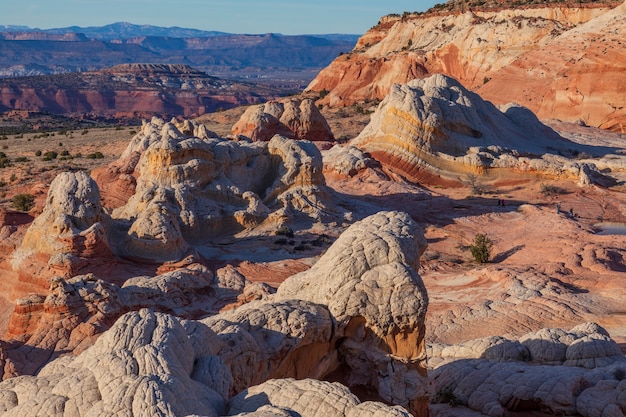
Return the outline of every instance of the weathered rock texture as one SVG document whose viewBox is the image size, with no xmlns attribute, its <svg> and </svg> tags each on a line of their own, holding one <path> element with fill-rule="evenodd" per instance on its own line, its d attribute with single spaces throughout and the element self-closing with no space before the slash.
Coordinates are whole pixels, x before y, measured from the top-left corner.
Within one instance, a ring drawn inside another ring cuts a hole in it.
<svg viewBox="0 0 626 417">
<path fill-rule="evenodd" d="M 20 375 L 31 375 L 43 365 L 63 352 L 79 353 L 91 346 L 100 334 L 106 330 L 124 313 L 145 308 L 175 314 L 181 317 L 195 317 L 215 313 L 225 307 L 260 298 L 270 293 L 269 287 L 249 282 L 232 268 L 223 268 L 214 273 L 200 264 L 191 264 L 186 267 L 154 276 L 139 276 L 126 280 L 122 287 L 90 274 L 67 278 L 55 277 L 50 280 L 49 294 L 45 296 L 34 294 L 18 299 L 5 336 L 10 340 L 14 339 L 15 343 L 3 346 L 0 367 L 3 371 L 3 379 Z"/>
<path fill-rule="evenodd" d="M 292 100 L 270 101 L 264 104 L 249 107 L 238 122 L 232 128 L 232 133 L 236 135 L 242 135 L 250 138 L 255 141 L 267 141 L 277 134 L 293 139 L 317 141 L 334 141 L 334 136 L 328 124 L 312 99 Z"/>
<path fill-rule="evenodd" d="M 595 126 L 613 127 L 623 120 L 624 92 L 623 50 L 620 35 L 623 25 L 623 5 L 612 12 L 609 7 L 581 7 L 561 4 L 549 7 L 529 7 L 491 11 L 474 10 L 458 13 L 394 16 L 385 17 L 361 38 L 352 52 L 338 57 L 309 84 L 308 90 L 329 92 L 320 103 L 342 107 L 357 102 L 384 98 L 391 90 L 394 83 L 402 84 L 437 73 L 443 73 L 474 89 L 488 82 L 481 91 L 487 99 L 502 103 L 524 96 L 523 103 L 544 118 L 550 117 L 573 121 L 582 119 Z M 490 85 L 490 79 L 501 80 Z"/>
<path fill-rule="evenodd" d="M 277 135 L 268 142 L 260 143 L 235 142 L 217 138 L 186 136 L 172 123 L 154 120 L 148 123 L 121 158 L 130 157 L 137 149 L 144 149 L 135 169 L 138 174 L 135 194 L 122 206 L 113 211 L 112 217 L 127 229 L 124 241 L 118 248 L 120 253 L 135 257 L 154 259 L 181 259 L 193 245 L 205 243 L 215 236 L 228 231 L 235 231 L 257 225 L 266 220 L 278 223 L 302 214 L 317 220 L 332 213 L 322 172 L 321 154 L 311 142 L 290 140 Z M 193 133 L 205 135 L 196 128 Z"/>
<path fill-rule="evenodd" d="M 602 177 L 593 164 L 571 162 L 563 156 L 553 155 L 558 147 L 576 149 L 578 145 L 566 141 L 550 128 L 542 124 L 528 109 L 512 104 L 499 109 L 476 94 L 467 90 L 457 81 L 440 73 L 424 79 L 412 81 L 404 85 L 394 85 L 389 95 L 379 106 L 370 123 L 351 143 L 372 155 L 389 169 L 415 181 L 426 180 L 433 175 L 457 176 L 464 173 L 480 173 L 489 168 L 506 168 L 529 172 L 538 172 L 549 175 L 580 178 Z"/>
<path fill-rule="evenodd" d="M 309 270 L 293 276 L 281 285 L 275 296 L 279 299 L 296 298 L 327 305 L 335 321 L 334 336 L 342 341 L 337 351 L 342 365 L 340 380 L 350 386 L 377 387 L 378 393 L 386 402 L 403 405 L 420 412 L 424 411 L 427 392 L 423 381 L 425 354 L 423 339 L 425 328 L 422 318 L 426 313 L 427 299 L 426 292 L 416 271 L 419 266 L 419 256 L 427 246 L 422 233 L 403 213 L 391 212 L 371 216 L 352 226 L 342 234 L 325 255 Z M 325 281 L 318 277 L 329 277 Z"/>
<path fill-rule="evenodd" d="M 626 134 L 626 51 L 623 44 L 626 24 L 626 2 L 618 7 L 570 30 L 535 50 L 522 55 L 505 68 L 493 75 L 490 81 L 476 91 L 496 103 L 504 103 L 514 101 L 528 107 L 541 118 L 557 118 L 570 121 L 579 121 L 585 124 Z"/>
<path fill-rule="evenodd" d="M 109 236 L 110 219 L 101 206 L 98 185 L 84 171 L 74 173 L 63 173 L 56 177 L 50 186 L 44 210 L 29 227 L 19 247 L 11 256 L 12 268 L 20 273 L 18 285 L 20 293 L 39 292 L 48 287 L 48 280 L 54 273 L 67 277 L 77 274 L 86 264 L 86 258 L 95 261 L 112 258 Z M 45 265 L 44 270 L 40 270 L 41 264 Z"/>
<path fill-rule="evenodd" d="M 454 359 L 439 366 L 431 373 L 438 391 L 438 400 L 463 405 L 492 417 L 501 417 L 510 412 L 541 412 L 553 415 L 579 415 L 587 417 L 595 416 L 622 415 L 626 406 L 626 385 L 624 378 L 626 371 L 626 359 L 615 342 L 611 340 L 606 331 L 595 323 L 587 323 L 566 331 L 559 329 L 545 329 L 523 336 L 518 342 L 500 338 L 492 338 L 467 342 L 460 346 L 434 347 L 431 351 L 434 356 L 443 355 Z"/>
<path fill-rule="evenodd" d="M 405 213 L 381 212 L 350 227 L 309 272 L 299 274 L 287 280 L 285 288 L 274 296 L 260 294 L 264 299 L 199 320 L 184 320 L 171 315 L 143 309 L 125 314 L 91 346 L 77 356 L 66 356 L 48 363 L 34 376 L 15 377 L 0 383 L 0 410 L 7 411 L 1 415 L 106 415 L 120 414 L 174 416 L 183 415 L 224 415 L 228 408 L 231 413 L 250 412 L 284 415 L 291 410 L 303 416 L 318 415 L 321 410 L 330 415 L 409 415 L 404 409 L 371 402 L 362 403 L 341 384 L 316 381 L 307 378 L 341 380 L 361 390 L 363 395 L 402 405 L 418 415 L 426 414 L 428 386 L 425 375 L 424 319 L 428 297 L 415 269 L 425 245 L 421 230 Z M 156 309 L 176 311 L 199 304 L 188 299 L 211 291 L 214 309 L 234 287 L 217 286 L 206 270 L 196 268 L 155 278 L 136 278 L 117 290 L 89 277 L 68 282 L 58 281 L 54 296 L 45 299 L 49 305 L 68 305 L 62 300 L 73 298 L 93 306 L 101 317 L 112 313 L 120 305 L 148 306 Z M 275 378 L 296 378 L 302 381 L 287 380 L 268 381 Z M 243 393 L 229 402 L 229 397 Z M 223 281 L 231 284 L 232 277 Z"/>
</svg>

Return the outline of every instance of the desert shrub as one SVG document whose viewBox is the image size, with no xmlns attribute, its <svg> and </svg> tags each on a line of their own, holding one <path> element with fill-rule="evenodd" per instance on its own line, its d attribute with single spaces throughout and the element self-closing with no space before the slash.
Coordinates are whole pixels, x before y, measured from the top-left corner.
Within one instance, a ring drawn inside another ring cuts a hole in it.
<svg viewBox="0 0 626 417">
<path fill-rule="evenodd" d="M 296 251 L 303 251 L 310 250 L 310 246 L 304 242 L 298 245 L 293 248 Z"/>
<path fill-rule="evenodd" d="M 69 155 L 69 151 L 65 150 L 64 150 L 59 154 L 62 156 L 67 156 Z"/>
<path fill-rule="evenodd" d="M 34 196 L 30 194 L 18 194 L 13 197 L 12 202 L 13 206 L 16 210 L 23 211 L 29 211 L 34 205 Z"/>
<path fill-rule="evenodd" d="M 7 186 L 7 182 L 3 179 L 0 179 L 0 188 L 2 188 L 6 186 Z"/>
<path fill-rule="evenodd" d="M 48 151 L 43 154 L 43 158 L 41 158 L 45 161 L 50 161 L 57 158 L 58 157 L 58 153 L 54 151 Z"/>
<path fill-rule="evenodd" d="M 42 151 L 41 150 L 37 150 L 36 152 L 35 150 L 35 156 L 39 157 L 40 156 L 42 155 Z"/>
<path fill-rule="evenodd" d="M 21 156 L 20 157 L 16 157 L 14 160 L 14 162 L 29 162 L 29 159 L 27 157 Z"/>
<path fill-rule="evenodd" d="M 100 159 L 104 158 L 104 156 L 101 152 L 97 151 L 98 152 L 88 154 L 86 157 L 89 159 Z"/>
<path fill-rule="evenodd" d="M 277 239 L 274 242 L 274 244 L 281 245 L 286 245 L 288 242 L 287 238 L 282 237 Z"/>
<path fill-rule="evenodd" d="M 275 235 L 280 236 L 284 236 L 288 238 L 292 238 L 294 237 L 294 233 L 292 229 L 286 226 L 282 226 L 275 231 Z"/>
<path fill-rule="evenodd" d="M 565 190 L 559 187 L 549 184 L 542 183 L 540 186 L 540 192 L 543 196 L 548 197 L 563 194 L 565 194 Z"/>
<path fill-rule="evenodd" d="M 10 164 L 10 160 L 4 152 L 0 152 L 0 168 L 3 168 L 8 167 L 12 164 Z"/>
<path fill-rule="evenodd" d="M 466 180 L 470 187 L 471 187 L 472 193 L 473 194 L 477 195 L 481 195 L 485 192 L 485 188 L 479 184 L 478 180 L 478 176 L 470 173 L 466 176 Z"/>
<path fill-rule="evenodd" d="M 493 244 L 492 240 L 485 234 L 478 233 L 475 236 L 473 244 L 469 248 L 472 256 L 476 262 L 481 263 L 485 263 L 489 261 L 491 255 L 491 251 Z"/>
</svg>

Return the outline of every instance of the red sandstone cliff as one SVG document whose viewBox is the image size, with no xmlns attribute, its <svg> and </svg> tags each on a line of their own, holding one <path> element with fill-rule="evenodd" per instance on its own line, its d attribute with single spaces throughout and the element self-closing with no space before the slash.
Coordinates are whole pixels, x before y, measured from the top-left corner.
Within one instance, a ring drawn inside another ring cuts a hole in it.
<svg viewBox="0 0 626 417">
<path fill-rule="evenodd" d="M 320 103 L 335 106 L 345 106 L 357 102 L 384 98 L 394 83 L 403 83 L 440 72 L 453 77 L 470 89 L 478 89 L 482 97 L 495 102 L 519 101 L 543 118 L 557 118 L 573 121 L 581 119 L 590 125 L 619 130 L 622 117 L 618 107 L 624 107 L 626 79 L 624 69 L 626 63 L 620 41 L 624 5 L 612 10 L 609 6 L 589 7 L 559 5 L 545 7 L 456 12 L 420 15 L 388 16 L 363 36 L 353 51 L 339 57 L 309 84 L 308 91 L 328 92 Z"/>
</svg>

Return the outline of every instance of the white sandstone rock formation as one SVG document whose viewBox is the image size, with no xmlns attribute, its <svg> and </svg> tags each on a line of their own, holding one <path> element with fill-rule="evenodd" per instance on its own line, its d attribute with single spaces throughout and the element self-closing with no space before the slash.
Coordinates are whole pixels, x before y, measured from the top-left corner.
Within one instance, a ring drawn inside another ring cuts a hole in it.
<svg viewBox="0 0 626 417">
<path fill-rule="evenodd" d="M 414 181 L 424 177 L 425 173 L 455 177 L 467 172 L 480 172 L 490 168 L 505 168 L 521 171 L 531 171 L 553 176 L 582 178 L 581 183 L 589 182 L 592 177 L 601 182 L 604 177 L 591 162 L 584 166 L 556 153 L 560 149 L 570 152 L 578 146 L 567 141 L 537 119 L 535 115 L 526 108 L 510 104 L 499 109 L 476 94 L 464 88 L 458 81 L 441 74 L 436 74 L 425 79 L 415 80 L 403 85 L 395 84 L 372 117 L 370 124 L 350 143 L 371 154 L 388 168 Z"/>
<path fill-rule="evenodd" d="M 201 264 L 190 264 L 185 267 L 154 276 L 138 276 L 126 280 L 121 287 L 90 274 L 65 279 L 57 276 L 51 279 L 48 296 L 29 296 L 17 300 L 17 305 L 9 323 L 9 333 L 18 337 L 21 342 L 5 346 L 0 357 L 0 369 L 4 369 L 2 377 L 7 377 L 32 374 L 43 365 L 61 352 L 80 353 L 93 344 L 99 335 L 113 324 L 116 319 L 126 312 L 147 308 L 157 311 L 171 313 L 183 318 L 194 318 L 217 313 L 224 307 L 240 305 L 242 301 L 265 298 L 273 291 L 265 284 L 250 282 L 232 268 L 221 268 L 215 274 Z"/>
<path fill-rule="evenodd" d="M 271 380 L 246 390 L 232 399 L 229 404 L 229 415 L 245 416 L 252 415 L 258 415 L 259 411 L 276 413 L 270 415 L 282 415 L 291 416 L 295 414 L 303 416 L 310 415 L 312 409 L 316 416 L 335 417 L 353 416 L 366 417 L 373 416 L 406 417 L 412 416 L 406 410 L 400 407 L 390 407 L 378 402 L 362 402 L 342 384 L 308 379 L 303 380 L 281 379 L 279 380 Z"/>
<path fill-rule="evenodd" d="M 322 171 L 322 159 L 319 150 L 309 142 L 291 140 L 277 135 L 268 142 L 260 143 L 236 142 L 210 137 L 198 126 L 180 126 L 190 133 L 200 133 L 203 137 L 190 137 L 179 131 L 176 125 L 153 119 L 133 141 L 124 154 L 142 153 L 134 172 L 137 177 L 135 192 L 124 205 L 115 209 L 112 214 L 122 243 L 116 247 L 118 254 L 136 258 L 159 260 L 178 260 L 192 252 L 194 245 L 206 243 L 217 235 L 228 232 L 238 231 L 258 225 L 264 221 L 280 223 L 301 215 L 308 216 L 315 220 L 336 215 L 329 198 Z"/>
<path fill-rule="evenodd" d="M 343 381 L 349 386 L 365 385 L 378 387 L 378 393 L 384 401 L 405 406 L 414 411 L 423 409 L 428 392 L 425 376 L 424 318 L 428 302 L 426 291 L 416 271 L 419 266 L 419 256 L 427 247 L 422 231 L 404 213 L 389 212 L 376 214 L 356 223 L 343 233 L 332 246 L 311 269 L 290 277 L 278 288 L 275 298 L 285 300 L 296 298 L 327 305 L 335 323 L 334 336 L 343 340 L 338 350 L 343 362 Z"/>
<path fill-rule="evenodd" d="M 339 174 L 352 177 L 364 169 L 378 166 L 378 163 L 361 150 L 353 146 L 346 146 L 336 145 L 331 148 L 322 152 L 325 171 L 333 171 Z"/>
<path fill-rule="evenodd" d="M 184 320 L 171 315 L 143 309 L 125 314 L 91 346 L 77 356 L 65 356 L 48 363 L 36 375 L 12 378 L 0 383 L 0 416 L 23 415 L 55 415 L 218 416 L 229 412 L 250 415 L 286 415 L 317 416 L 321 412 L 331 415 L 407 416 L 409 410 L 418 415 L 426 413 L 429 388 L 425 372 L 424 324 L 428 296 L 416 270 L 425 243 L 421 230 L 407 215 L 397 212 L 382 212 L 358 222 L 346 231 L 311 270 L 292 277 L 280 294 L 199 320 Z M 171 310 L 187 305 L 184 299 L 210 283 L 210 275 L 201 269 L 167 274 L 153 281 L 142 278 L 131 280 L 114 295 L 109 291 L 91 299 L 99 301 L 100 311 L 117 300 Z M 345 386 L 311 379 L 344 379 L 348 385 L 370 390 L 364 395 L 407 406 L 408 410 L 373 402 L 361 403 Z M 67 297 L 89 296 L 81 281 L 66 284 L 60 281 L 57 289 Z M 231 282 L 233 278 L 224 276 L 224 282 Z"/>
<path fill-rule="evenodd" d="M 243 135 L 255 141 L 268 141 L 276 134 L 293 139 L 317 141 L 334 141 L 334 136 L 327 122 L 312 99 L 296 100 L 290 99 L 278 101 L 270 101 L 264 104 L 249 107 L 241 117 L 239 121 L 232 127 L 232 134 L 237 135 Z"/>
<path fill-rule="evenodd" d="M 433 346 L 428 353 L 446 359 L 430 372 L 438 393 L 436 401 L 453 402 L 492 417 L 501 417 L 510 412 L 535 411 L 555 415 L 579 415 L 587 417 L 621 415 L 626 407 L 626 359 L 616 343 L 610 339 L 606 331 L 595 323 L 586 323 L 567 331 L 559 329 L 544 329 L 525 335 L 518 342 L 500 338 L 493 338 L 470 341 L 456 347 Z M 503 352 L 517 352 L 517 354 L 502 355 Z"/>
<path fill-rule="evenodd" d="M 55 178 L 50 186 L 44 209 L 41 215 L 37 217 L 25 235 L 21 247 L 22 251 L 46 253 L 50 255 L 62 252 L 78 254 L 89 250 L 84 243 L 89 234 L 98 236 L 98 243 L 104 247 L 108 246 L 105 229 L 109 219 L 100 205 L 100 196 L 98 186 L 85 172 L 80 171 L 73 173 L 67 172 L 59 175 Z"/>
</svg>

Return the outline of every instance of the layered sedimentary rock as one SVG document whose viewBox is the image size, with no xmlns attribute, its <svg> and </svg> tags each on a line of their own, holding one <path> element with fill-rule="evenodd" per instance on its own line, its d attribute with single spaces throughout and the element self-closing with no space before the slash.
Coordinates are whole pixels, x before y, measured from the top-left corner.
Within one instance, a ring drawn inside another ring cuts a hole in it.
<svg viewBox="0 0 626 417">
<path fill-rule="evenodd" d="M 237 142 L 217 138 L 202 125 L 191 123 L 168 123 L 153 118 L 131 142 L 119 161 L 114 164 L 133 187 L 131 197 L 117 196 L 126 203 L 111 212 L 102 208 L 98 184 L 84 172 L 62 173 L 52 183 L 43 213 L 29 227 L 20 245 L 10 258 L 10 276 L 4 286 L 9 301 L 19 300 L 10 325 L 11 336 L 30 335 L 36 332 L 37 320 L 46 311 L 44 300 L 51 291 L 50 279 L 58 276 L 68 279 L 77 275 L 92 273 L 110 283 L 121 284 L 135 274 L 154 273 L 160 264 L 167 262 L 169 270 L 193 263 L 205 244 L 224 233 L 235 232 L 266 222 L 269 228 L 299 219 L 319 220 L 342 218 L 330 202 L 322 171 L 322 159 L 319 150 L 309 141 L 297 141 L 276 136 L 269 142 L 259 143 Z M 112 178 L 113 169 L 98 177 L 102 182 Z M 129 260 L 149 261 L 133 266 Z"/>
<path fill-rule="evenodd" d="M 85 172 L 61 173 L 51 184 L 43 212 L 35 220 L 28 229 L 19 247 L 11 256 L 11 262 L 14 270 L 22 273 L 21 280 L 24 292 L 33 291 L 37 292 L 48 287 L 47 279 L 54 273 L 66 276 L 76 274 L 85 259 L 111 258 L 112 254 L 109 238 L 110 219 L 101 206 L 99 190 L 95 181 Z M 36 271 L 38 261 L 47 262 L 47 271 Z M 38 276 L 28 277 L 28 270 Z"/>
<path fill-rule="evenodd" d="M 577 144 L 567 142 L 554 131 L 540 122 L 528 109 L 514 105 L 505 106 L 499 109 L 476 94 L 467 90 L 457 81 L 440 73 L 427 78 L 412 81 L 404 85 L 394 85 L 389 95 L 379 106 L 370 123 L 351 144 L 365 150 L 391 170 L 415 181 L 427 180 L 431 175 L 456 176 L 465 173 L 479 173 L 489 168 L 508 168 L 520 171 L 532 171 L 554 176 L 589 177 L 584 171 L 594 172 L 601 178 L 594 165 L 572 162 L 562 156 L 553 154 L 557 148 L 577 149 Z"/>
<path fill-rule="evenodd" d="M 590 126 L 626 133 L 626 108 L 624 100 L 626 96 L 626 52 L 623 46 L 624 32 L 626 25 L 626 2 L 622 5 L 563 34 L 549 43 L 519 57 L 509 65 L 493 75 L 489 81 L 477 90 L 483 96 L 497 103 L 515 101 L 531 109 L 541 118 L 557 118 L 570 121 L 578 121 Z"/>
<path fill-rule="evenodd" d="M 176 416 L 181 415 L 219 415 L 256 412 L 283 415 L 291 410 L 305 416 L 323 409 L 330 415 L 408 415 L 407 410 L 374 402 L 361 403 L 344 385 L 318 381 L 339 379 L 361 390 L 363 395 L 402 405 L 418 415 L 426 413 L 428 386 L 425 376 L 424 317 L 427 306 L 427 296 L 421 280 L 415 271 L 425 244 L 421 231 L 408 215 L 396 212 L 383 212 L 352 225 L 310 271 L 290 278 L 284 290 L 274 296 L 260 295 L 264 299 L 199 320 L 185 320 L 171 315 L 143 309 L 125 314 L 107 331 L 77 356 L 66 356 L 50 362 L 35 375 L 12 378 L 0 383 L 0 409 L 11 415 L 119 414 Z M 64 305 L 60 298 L 77 298 L 97 309 L 101 318 L 129 305 L 178 310 L 185 307 L 187 297 L 215 294 L 211 299 L 220 303 L 219 286 L 204 269 L 197 269 L 187 272 L 129 281 L 121 288 L 107 287 L 105 292 L 87 288 L 100 282 L 89 278 L 70 282 L 59 281 L 55 296 L 45 300 L 49 304 Z M 354 264 L 345 261 L 354 255 Z M 298 378 L 293 379 L 268 381 L 276 378 Z M 224 294 L 233 293 L 223 286 Z"/>
<path fill-rule="evenodd" d="M 123 64 L 99 71 L 74 72 L 44 77 L 29 77 L 5 79 L 0 84 L 0 108 L 37 111 L 44 111 L 56 114 L 96 114 L 109 117 L 132 118 L 150 117 L 156 114 L 173 116 L 180 115 L 191 117 L 222 109 L 257 103 L 276 98 L 277 94 L 270 88 L 258 85 L 253 87 L 244 84 L 212 77 L 203 72 L 185 65 L 159 64 Z M 95 48 L 95 41 L 88 41 L 83 45 Z M 107 45 L 106 50 L 111 51 Z"/>
<path fill-rule="evenodd" d="M 250 138 L 255 141 L 267 141 L 277 134 L 293 139 L 317 141 L 334 141 L 334 136 L 328 124 L 312 99 L 292 100 L 270 101 L 264 104 L 249 107 L 238 122 L 232 128 L 232 133 L 236 135 L 242 135 Z"/>
<path fill-rule="evenodd" d="M 623 379 L 626 372 L 626 359 L 615 342 L 611 340 L 606 331 L 595 323 L 586 323 L 567 331 L 560 329 L 544 329 L 526 335 L 515 342 L 504 338 L 472 341 L 457 347 L 435 347 L 430 351 L 434 356 L 448 356 L 449 361 L 439 366 L 431 372 L 438 392 L 437 401 L 463 405 L 489 416 L 498 417 L 510 412 L 540 412 L 552 415 L 579 415 L 587 417 L 595 416 L 622 415 L 626 405 L 626 384 Z"/>
<path fill-rule="evenodd" d="M 280 286 L 275 297 L 282 299 L 296 298 L 327 305 L 335 321 L 335 337 L 342 339 L 338 354 L 343 363 L 339 379 L 349 386 L 378 386 L 378 395 L 387 402 L 403 405 L 420 412 L 425 410 L 427 391 L 423 382 L 425 354 L 423 339 L 425 328 L 422 318 L 426 311 L 427 295 L 416 272 L 419 265 L 419 256 L 427 246 L 422 232 L 409 222 L 406 215 L 393 212 L 372 216 L 350 227 L 311 269 L 291 277 Z M 315 277 L 329 277 L 322 281 Z"/>
<path fill-rule="evenodd" d="M 591 125 L 613 128 L 624 118 L 620 108 L 624 106 L 623 49 L 620 45 L 620 31 L 623 26 L 623 5 L 613 11 L 605 4 L 600 7 L 570 6 L 560 4 L 547 7 L 519 7 L 495 10 L 480 10 L 477 6 L 461 13 L 408 14 L 385 17 L 361 38 L 353 51 L 338 57 L 309 84 L 307 90 L 327 93 L 321 101 L 324 105 L 343 106 L 359 102 L 384 98 L 391 90 L 394 83 L 406 83 L 416 78 L 424 78 L 436 73 L 445 73 L 472 89 L 486 85 L 479 90 L 487 99 L 500 103 L 521 99 L 523 104 L 539 114 L 540 118 L 556 118 L 573 121 L 583 119 Z"/>
<path fill-rule="evenodd" d="M 227 306 L 264 297 L 272 291 L 266 285 L 250 282 L 231 268 L 222 268 L 215 273 L 198 263 L 192 263 L 185 267 L 154 276 L 138 276 L 128 279 L 120 286 L 92 274 L 63 278 L 58 276 L 51 278 L 48 296 L 34 294 L 18 299 L 8 325 L 7 340 L 15 339 L 21 342 L 3 346 L 0 367 L 3 371 L 3 378 L 32 374 L 43 365 L 61 352 L 79 353 L 91 346 L 101 333 L 106 330 L 125 312 L 148 308 L 157 311 L 173 313 L 181 317 L 194 317 L 215 313 Z"/>
<path fill-rule="evenodd" d="M 311 142 L 291 140 L 277 135 L 270 142 L 258 143 L 237 142 L 214 138 L 202 138 L 185 135 L 173 124 L 154 120 L 147 124 L 131 146 L 145 148 L 136 168 L 138 175 L 135 193 L 126 204 L 113 211 L 113 218 L 127 227 L 125 241 L 120 248 L 122 253 L 143 258 L 160 259 L 181 259 L 193 245 L 202 243 L 221 233 L 239 230 L 259 224 L 270 217 L 272 221 L 280 222 L 303 213 L 317 220 L 331 212 L 322 171 L 321 154 Z M 124 152 L 123 158 L 133 152 Z"/>
</svg>

